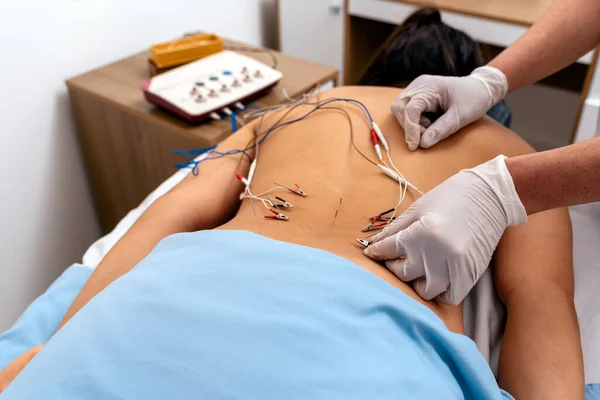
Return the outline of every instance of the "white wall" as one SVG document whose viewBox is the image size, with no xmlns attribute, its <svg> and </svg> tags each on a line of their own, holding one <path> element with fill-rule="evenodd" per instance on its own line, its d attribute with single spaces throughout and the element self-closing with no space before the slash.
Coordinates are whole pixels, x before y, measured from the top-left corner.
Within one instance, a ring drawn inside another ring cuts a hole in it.
<svg viewBox="0 0 600 400">
<path fill-rule="evenodd" d="M 3 40 L 0 73 L 0 115 L 2 142 L 0 149 L 0 182 L 2 189 L 0 207 L 0 332 L 8 327 L 26 306 L 38 295 L 71 263 L 80 261 L 84 250 L 100 234 L 73 127 L 64 80 L 73 76 L 147 48 L 152 43 L 167 40 L 189 31 L 204 30 L 252 44 L 273 44 L 273 0 L 147 0 L 142 2 L 134 0 L 34 0 L 3 2 L 0 17 L 0 36 Z"/>
</svg>

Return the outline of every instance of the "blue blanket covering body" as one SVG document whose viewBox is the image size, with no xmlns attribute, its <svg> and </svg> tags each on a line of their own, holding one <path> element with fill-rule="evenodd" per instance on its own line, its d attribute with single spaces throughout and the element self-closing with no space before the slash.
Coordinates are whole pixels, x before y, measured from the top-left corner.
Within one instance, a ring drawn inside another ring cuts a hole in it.
<svg viewBox="0 0 600 400">
<path fill-rule="evenodd" d="M 184 399 L 499 399 L 512 397 L 499 389 L 492 373 L 473 342 L 465 336 L 451 333 L 434 313 L 384 281 L 349 261 L 324 251 L 277 241 L 243 231 L 203 231 L 171 236 L 162 241 L 146 259 L 95 297 L 54 336 L 0 397 L 0 399 L 104 399 L 109 398 Z"/>
</svg>

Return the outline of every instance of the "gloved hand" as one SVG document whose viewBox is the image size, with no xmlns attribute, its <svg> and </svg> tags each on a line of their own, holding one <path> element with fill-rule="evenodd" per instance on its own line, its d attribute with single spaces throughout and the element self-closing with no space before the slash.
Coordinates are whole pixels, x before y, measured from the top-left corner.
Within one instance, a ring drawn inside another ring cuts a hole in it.
<svg viewBox="0 0 600 400">
<path fill-rule="evenodd" d="M 392 103 L 391 110 L 405 131 L 405 139 L 410 150 L 415 150 L 419 147 L 428 148 L 456 132 L 461 128 L 483 117 L 489 109 L 503 98 L 508 90 L 508 83 L 504 73 L 493 67 L 486 66 L 475 69 L 468 77 L 450 77 L 423 75 L 415 79 Z M 424 112 L 438 112 L 445 111 L 443 115 L 433 122 L 423 115 Z"/>
<path fill-rule="evenodd" d="M 527 221 L 527 215 L 517 193 L 503 156 L 499 156 L 472 169 L 464 170 L 451 177 L 412 204 L 404 213 L 374 238 L 374 243 L 365 249 L 365 254 L 373 259 L 386 261 L 386 267 L 404 282 L 414 281 L 413 288 L 423 299 L 428 300 L 435 298 L 447 304 L 457 305 L 461 302 L 487 269 L 493 253 L 505 229 Z"/>
</svg>

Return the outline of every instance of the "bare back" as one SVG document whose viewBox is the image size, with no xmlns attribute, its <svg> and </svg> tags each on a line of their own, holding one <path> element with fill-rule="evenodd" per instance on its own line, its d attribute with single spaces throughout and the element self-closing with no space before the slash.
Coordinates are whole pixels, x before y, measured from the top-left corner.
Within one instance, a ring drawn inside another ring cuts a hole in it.
<svg viewBox="0 0 600 400">
<path fill-rule="evenodd" d="M 277 193 L 296 205 L 289 213 L 290 221 L 264 220 L 266 210 L 259 202 L 255 202 L 256 218 L 253 213 L 251 202 L 245 199 L 234 219 L 217 229 L 240 229 L 253 231 L 272 238 L 323 249 L 348 259 L 369 270 L 429 307 L 457 331 L 463 327 L 458 312 L 451 307 L 442 306 L 434 302 L 425 302 L 417 296 L 410 286 L 400 281 L 380 264 L 364 256 L 361 247 L 353 240 L 364 235 L 361 230 L 369 221 L 369 217 L 396 206 L 399 194 L 398 184 L 358 154 L 351 144 L 350 128 L 346 117 L 339 111 L 327 109 L 315 113 L 308 118 L 275 131 L 261 144 L 257 169 L 252 185 L 253 194 L 273 188 L 273 181 L 292 186 L 297 183 L 308 193 L 308 197 L 302 198 L 284 190 Z M 518 136 L 489 119 L 484 119 L 431 149 L 410 152 L 405 144 L 403 131 L 390 111 L 389 106 L 398 93 L 398 89 L 367 87 L 344 87 L 328 91 L 320 100 L 332 97 L 348 97 L 364 102 L 387 138 L 395 164 L 408 180 L 425 193 L 460 170 L 474 166 L 501 154 L 509 156 L 530 152 L 531 148 Z M 358 107 L 345 103 L 332 103 L 350 112 L 354 129 L 354 143 L 366 156 L 375 161 L 376 155 L 371 142 L 367 120 Z M 295 109 L 285 120 L 296 118 L 308 112 L 313 106 L 307 105 Z M 399 211 L 402 211 L 420 196 L 410 189 Z M 276 114 L 264 119 L 263 126 L 270 127 L 281 114 Z M 240 137 L 236 142 L 245 141 Z"/>
<path fill-rule="evenodd" d="M 163 239 L 176 233 L 212 229 L 238 229 L 249 230 L 276 239 L 327 250 L 352 261 L 383 279 L 436 313 L 451 331 L 463 332 L 462 307 L 451 307 L 421 300 L 410 286 L 400 281 L 382 266 L 364 256 L 354 241 L 370 216 L 395 206 L 398 198 L 398 186 L 351 148 L 348 122 L 341 111 L 318 111 L 308 119 L 275 132 L 260 147 L 258 166 L 252 188 L 255 194 L 272 187 L 275 180 L 286 185 L 300 184 L 308 193 L 308 198 L 296 197 L 288 192 L 279 193 L 297 206 L 289 213 L 290 221 L 265 220 L 266 209 L 254 201 L 255 216 L 249 201 L 239 202 L 241 183 L 234 178 L 235 173 L 248 174 L 249 161 L 227 157 L 201 164 L 199 176 L 190 175 L 168 193 L 155 201 L 105 256 L 70 307 L 58 329 L 66 323 L 97 294 L 140 262 Z M 507 229 L 496 251 L 494 272 L 498 294 L 509 312 L 500 357 L 500 384 L 519 398 L 534 398 L 533 394 L 539 394 L 539 398 L 583 398 L 583 365 L 573 295 L 572 239 L 568 212 L 564 209 L 556 209 L 530 216 L 528 223 Z M 532 151 L 524 141 L 489 119 L 479 121 L 429 150 L 408 151 L 404 142 L 403 132 L 389 111 L 389 105 L 399 92 L 395 89 L 360 87 L 332 89 L 321 97 L 348 97 L 363 101 L 388 138 L 395 163 L 410 181 L 426 192 L 461 169 L 470 167 L 502 154 L 512 156 Z M 372 161 L 377 157 L 370 143 L 368 126 L 361 112 L 346 103 L 343 108 L 352 114 L 355 143 Z M 38 346 L 29 350 L 0 372 L 0 392 L 16 377 L 42 346 Z M 244 148 L 253 135 L 254 122 L 218 145 L 221 151 Z M 399 211 L 405 210 L 418 196 L 411 190 Z M 309 110 L 309 106 L 303 106 L 288 117 L 297 116 Z M 270 115 L 264 122 L 267 127 L 280 116 Z M 319 273 L 319 265 L 314 265 L 314 273 Z"/>
</svg>

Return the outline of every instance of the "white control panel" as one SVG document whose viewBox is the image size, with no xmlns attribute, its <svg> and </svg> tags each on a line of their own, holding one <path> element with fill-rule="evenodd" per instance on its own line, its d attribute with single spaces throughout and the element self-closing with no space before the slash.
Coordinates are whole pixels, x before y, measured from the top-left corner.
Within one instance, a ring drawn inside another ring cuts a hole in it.
<svg viewBox="0 0 600 400">
<path fill-rule="evenodd" d="M 282 74 L 278 71 L 249 57 L 230 51 L 224 51 L 196 61 L 154 77 L 142 85 L 147 100 L 155 105 L 169 110 L 192 122 L 198 122 L 214 113 L 219 113 L 225 108 L 258 96 L 271 89 L 282 78 Z"/>
</svg>

